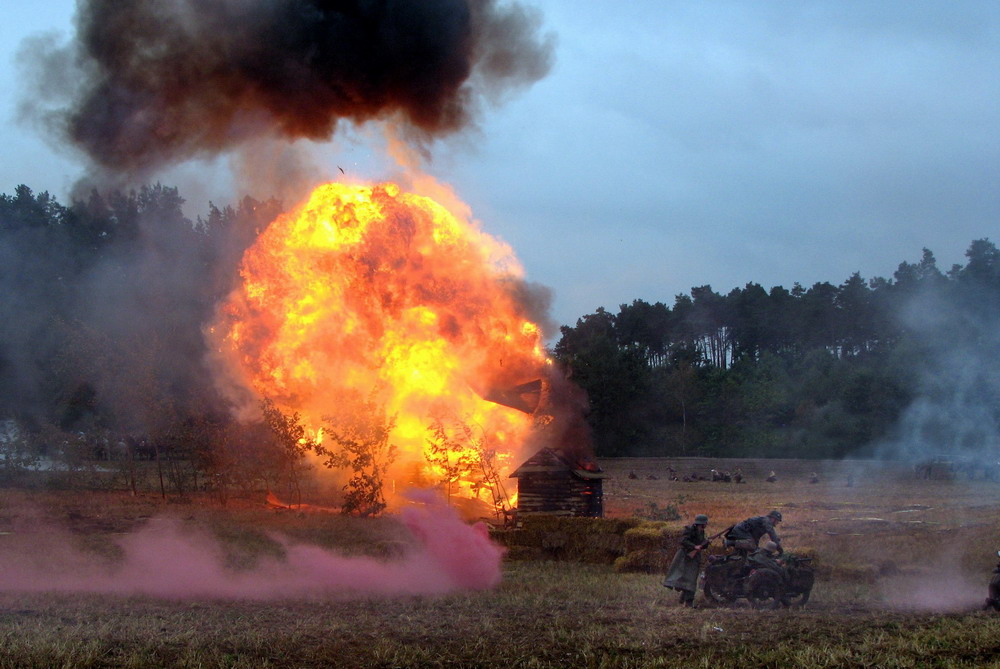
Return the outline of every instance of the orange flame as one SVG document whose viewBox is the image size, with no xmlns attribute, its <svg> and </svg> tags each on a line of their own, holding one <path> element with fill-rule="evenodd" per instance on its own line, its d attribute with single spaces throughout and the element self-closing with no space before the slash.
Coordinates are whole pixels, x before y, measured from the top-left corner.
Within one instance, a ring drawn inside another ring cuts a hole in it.
<svg viewBox="0 0 1000 669">
<path fill-rule="evenodd" d="M 245 254 L 241 270 L 242 284 L 224 305 L 218 327 L 246 385 L 288 411 L 297 411 L 314 430 L 333 414 L 346 391 L 369 397 L 373 392 L 396 422 L 389 441 L 399 449 L 399 462 L 439 480 L 445 471 L 429 464 L 428 440 L 433 423 L 464 425 L 470 455 L 496 452 L 496 467 L 504 478 L 532 430 L 533 418 L 529 414 L 482 398 L 545 376 L 548 364 L 539 327 L 529 319 L 517 296 L 522 271 L 509 247 L 477 229 L 460 202 L 450 210 L 429 197 L 406 192 L 392 182 L 372 186 L 329 183 L 315 189 L 304 205 L 274 220 Z M 474 495 L 483 482 L 467 481 Z"/>
</svg>

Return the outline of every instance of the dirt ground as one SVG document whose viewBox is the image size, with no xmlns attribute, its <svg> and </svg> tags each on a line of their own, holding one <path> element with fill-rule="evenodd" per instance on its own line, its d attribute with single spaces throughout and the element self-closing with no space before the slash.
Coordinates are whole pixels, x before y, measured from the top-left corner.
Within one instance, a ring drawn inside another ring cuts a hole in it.
<svg viewBox="0 0 1000 669">
<path fill-rule="evenodd" d="M 909 467 L 881 463 L 688 459 L 602 459 L 606 516 L 625 517 L 673 507 L 681 514 L 678 527 L 699 512 L 710 515 L 710 532 L 776 507 L 785 515 L 779 530 L 787 549 L 816 555 L 818 580 L 806 607 L 760 612 L 741 602 L 734 606 L 711 606 L 699 596 L 699 609 L 679 608 L 675 592 L 661 587 L 659 574 L 617 573 L 608 565 L 577 565 L 570 561 L 508 562 L 498 589 L 439 597 L 315 598 L 250 601 L 61 593 L 0 591 L 0 668 L 28 666 L 105 667 L 135 666 L 278 667 L 330 666 L 387 667 L 690 667 L 796 666 L 801 667 L 988 667 L 1000 654 L 1000 616 L 980 611 L 1000 540 L 1000 484 L 981 480 L 926 481 L 916 479 Z M 156 495 L 133 497 L 125 493 L 41 492 L 0 489 L 0 548 L 17 546 L 20 539 L 45 526 L 51 552 L 64 540 L 113 560 L 106 545 L 131 535 L 157 517 L 165 515 L 211 530 L 236 558 L 277 549 L 268 536 L 274 531 L 339 552 L 370 555 L 407 537 L 394 519 L 354 519 L 328 513 L 304 513 L 270 508 L 261 500 L 232 500 L 224 509 L 210 499 L 162 499 Z M 669 481 L 669 466 L 682 475 L 741 468 L 747 483 Z M 27 543 L 4 560 L 45 560 L 47 552 Z M 772 469 L 777 481 L 764 481 Z"/>
</svg>

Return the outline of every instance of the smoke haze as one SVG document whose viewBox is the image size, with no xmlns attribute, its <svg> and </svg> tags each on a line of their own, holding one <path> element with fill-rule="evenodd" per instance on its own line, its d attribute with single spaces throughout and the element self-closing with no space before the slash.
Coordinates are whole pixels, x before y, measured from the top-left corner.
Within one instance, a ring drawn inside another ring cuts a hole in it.
<svg viewBox="0 0 1000 669">
<path fill-rule="evenodd" d="M 1000 369 L 997 364 L 996 351 L 1000 350 L 1000 321 L 991 305 L 990 293 L 977 291 L 964 281 L 961 292 L 952 290 L 943 283 L 926 287 L 913 296 L 902 316 L 906 325 L 915 334 L 913 355 L 918 360 L 915 399 L 903 413 L 890 439 L 879 446 L 878 453 L 888 458 L 917 461 L 936 456 L 948 456 L 985 466 L 995 465 L 1000 459 L 997 406 L 1000 399 Z"/>
</svg>

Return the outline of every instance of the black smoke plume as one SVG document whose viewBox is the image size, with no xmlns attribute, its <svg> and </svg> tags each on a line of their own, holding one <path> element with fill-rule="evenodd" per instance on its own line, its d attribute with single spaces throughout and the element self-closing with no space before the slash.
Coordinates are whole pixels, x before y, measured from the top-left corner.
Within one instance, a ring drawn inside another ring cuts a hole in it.
<svg viewBox="0 0 1000 669">
<path fill-rule="evenodd" d="M 79 71 L 74 90 L 58 92 L 63 98 L 45 115 L 104 172 L 147 174 L 172 163 L 224 152 L 251 138 L 266 137 L 321 140 L 333 137 L 339 124 L 386 120 L 400 124 L 414 136 L 425 141 L 463 129 L 473 122 L 482 103 L 544 76 L 551 65 L 552 38 L 539 33 L 539 15 L 520 5 L 492 0 L 131 0 L 80 0 L 75 41 L 67 51 L 38 40 L 27 57 L 59 72 L 44 72 L 38 82 L 66 81 L 67 62 Z"/>
</svg>

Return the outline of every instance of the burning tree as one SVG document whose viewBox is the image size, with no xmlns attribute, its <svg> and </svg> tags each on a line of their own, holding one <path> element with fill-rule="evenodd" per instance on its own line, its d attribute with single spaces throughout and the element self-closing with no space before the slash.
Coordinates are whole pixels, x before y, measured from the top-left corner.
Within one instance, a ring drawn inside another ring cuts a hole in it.
<svg viewBox="0 0 1000 669">
<path fill-rule="evenodd" d="M 328 429 L 325 434 L 338 448 L 330 450 L 317 440 L 315 451 L 326 459 L 325 466 L 350 469 L 351 477 L 342 488 L 346 491 L 342 507 L 344 512 L 368 516 L 380 514 L 387 506 L 384 491 L 385 477 L 388 469 L 396 458 L 397 448 L 389 442 L 396 421 L 395 416 L 388 416 L 383 406 L 378 403 L 374 393 L 363 399 L 352 393 L 345 393 L 338 407 L 339 411 L 326 419 Z"/>
<path fill-rule="evenodd" d="M 427 439 L 426 459 L 434 471 L 439 472 L 441 481 L 445 484 L 449 501 L 452 495 L 452 485 L 461 481 L 467 481 L 473 495 L 478 498 L 480 491 L 486 488 L 490 493 L 492 506 L 497 517 L 509 510 L 509 501 L 497 464 L 497 451 L 488 447 L 488 437 L 481 427 L 458 420 L 453 421 L 449 429 L 441 418 L 436 418 L 428 429 L 431 434 Z"/>
<path fill-rule="evenodd" d="M 261 408 L 265 422 L 276 440 L 277 452 L 282 468 L 286 471 L 288 482 L 296 497 L 296 503 L 301 505 L 301 478 L 304 468 L 304 460 L 308 451 L 316 448 L 317 443 L 307 437 L 306 428 L 301 424 L 299 414 L 295 412 L 288 414 L 283 413 L 270 398 L 265 398 L 261 403 Z"/>
</svg>

